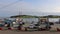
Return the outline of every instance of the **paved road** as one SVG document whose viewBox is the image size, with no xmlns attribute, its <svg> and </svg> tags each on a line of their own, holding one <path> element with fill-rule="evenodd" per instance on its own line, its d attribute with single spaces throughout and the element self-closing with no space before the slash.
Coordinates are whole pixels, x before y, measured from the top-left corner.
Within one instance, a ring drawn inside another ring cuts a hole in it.
<svg viewBox="0 0 60 34">
<path fill-rule="evenodd" d="M 60 32 L 55 32 L 43 31 L 27 31 L 29 32 L 23 31 L 10 31 L 6 30 L 8 31 L 0 31 L 0 34 L 60 34 Z"/>
</svg>

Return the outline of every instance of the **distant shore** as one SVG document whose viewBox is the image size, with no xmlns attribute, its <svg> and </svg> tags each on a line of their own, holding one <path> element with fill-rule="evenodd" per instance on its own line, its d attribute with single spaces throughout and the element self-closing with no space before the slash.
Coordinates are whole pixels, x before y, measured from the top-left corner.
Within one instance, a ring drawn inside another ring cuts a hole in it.
<svg viewBox="0 0 60 34">
<path fill-rule="evenodd" d="M 14 16 L 10 16 L 10 18 L 18 18 L 16 17 L 25 18 L 60 18 L 60 16 L 56 15 L 52 15 L 44 16 L 38 16 L 26 15 L 16 15 Z"/>
</svg>

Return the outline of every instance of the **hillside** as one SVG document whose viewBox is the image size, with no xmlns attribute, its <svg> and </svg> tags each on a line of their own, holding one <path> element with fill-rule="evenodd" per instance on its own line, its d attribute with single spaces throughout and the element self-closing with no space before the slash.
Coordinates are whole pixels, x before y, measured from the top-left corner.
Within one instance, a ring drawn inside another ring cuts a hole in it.
<svg viewBox="0 0 60 34">
<path fill-rule="evenodd" d="M 19 17 L 24 18 L 38 18 L 38 16 L 34 16 L 28 15 L 15 15 L 17 16 L 12 16 L 9 18 L 15 18 Z"/>
<path fill-rule="evenodd" d="M 60 18 L 60 16 L 56 15 L 50 15 L 46 16 L 39 16 L 42 18 Z"/>
<path fill-rule="evenodd" d="M 60 16 L 54 15 L 42 16 L 37 16 L 25 15 L 15 15 L 17 16 L 12 16 L 9 18 L 15 18 L 19 17 L 24 18 L 40 18 L 38 17 L 43 18 L 60 18 Z"/>
</svg>

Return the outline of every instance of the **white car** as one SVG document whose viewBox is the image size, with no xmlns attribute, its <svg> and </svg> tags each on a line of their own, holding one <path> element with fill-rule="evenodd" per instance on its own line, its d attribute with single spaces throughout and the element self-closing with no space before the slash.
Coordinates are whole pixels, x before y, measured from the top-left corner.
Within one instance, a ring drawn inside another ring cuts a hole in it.
<svg viewBox="0 0 60 34">
<path fill-rule="evenodd" d="M 29 27 L 29 28 L 33 29 L 31 28 L 34 28 L 35 25 L 34 24 L 30 24 Z"/>
<path fill-rule="evenodd" d="M 51 25 L 51 29 L 49 30 L 55 30 L 59 29 L 60 31 L 60 24 L 53 24 L 55 25 Z"/>
<path fill-rule="evenodd" d="M 46 24 L 42 24 L 38 27 L 41 29 L 46 29 Z"/>
</svg>

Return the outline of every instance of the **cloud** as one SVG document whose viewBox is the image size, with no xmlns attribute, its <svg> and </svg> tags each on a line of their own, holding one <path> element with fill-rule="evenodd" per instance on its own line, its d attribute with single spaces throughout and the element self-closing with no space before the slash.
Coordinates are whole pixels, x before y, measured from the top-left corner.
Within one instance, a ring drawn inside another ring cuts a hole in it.
<svg viewBox="0 0 60 34">
<path fill-rule="evenodd" d="M 21 1 L 17 3 L 7 7 L 2 9 L 0 9 L 0 13 L 2 13 L 1 15 L 4 14 L 3 15 L 7 16 L 15 15 L 19 14 L 20 11 L 21 14 L 34 15 L 40 16 L 45 15 L 59 15 L 60 9 L 59 4 L 56 4 L 56 6 L 54 1 L 54 4 L 52 0 L 50 2 L 48 0 L 48 4 L 47 1 L 45 4 L 45 1 L 41 3 L 39 2 L 35 4 L 30 2 Z M 12 2 L 8 3 L 0 3 L 1 8 L 2 7 L 11 3 Z M 59 1 L 55 2 L 58 3 L 58 2 Z M 3 14 L 3 13 L 3 11 L 5 13 Z M 55 0 L 55 1 L 56 1 L 57 0 Z M 52 1 L 52 4 L 51 2 Z"/>
<path fill-rule="evenodd" d="M 60 7 L 57 7 L 53 9 L 57 12 L 60 12 Z"/>
</svg>

